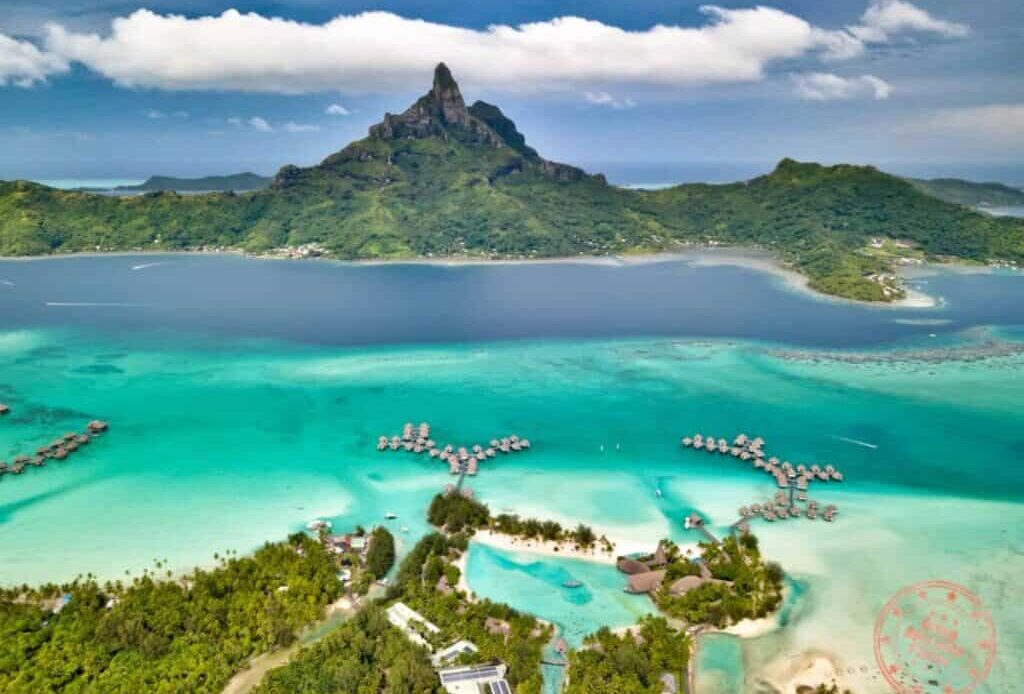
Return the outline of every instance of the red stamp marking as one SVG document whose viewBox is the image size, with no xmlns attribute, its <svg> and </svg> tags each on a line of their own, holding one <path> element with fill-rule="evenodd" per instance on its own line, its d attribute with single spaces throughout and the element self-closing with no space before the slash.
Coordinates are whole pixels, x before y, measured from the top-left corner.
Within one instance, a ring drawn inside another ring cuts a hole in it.
<svg viewBox="0 0 1024 694">
<path fill-rule="evenodd" d="M 987 677 L 996 654 L 996 634 L 991 617 L 978 598 L 964 587 L 951 582 L 937 580 L 924 582 L 905 587 L 890 599 L 879 615 L 874 628 L 874 650 L 877 663 L 883 676 L 898 694 L 968 694 Z"/>
</svg>

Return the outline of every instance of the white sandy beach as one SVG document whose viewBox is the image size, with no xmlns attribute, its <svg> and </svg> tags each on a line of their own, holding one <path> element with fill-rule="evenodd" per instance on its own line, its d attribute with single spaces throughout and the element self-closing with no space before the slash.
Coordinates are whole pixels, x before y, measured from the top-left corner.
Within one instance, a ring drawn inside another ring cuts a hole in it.
<svg viewBox="0 0 1024 694">
<path fill-rule="evenodd" d="M 565 541 L 560 543 L 524 538 L 486 531 L 480 531 L 473 537 L 472 542 L 481 544 L 504 551 L 515 552 L 523 552 L 550 557 L 579 559 L 612 565 L 616 564 L 616 558 L 621 554 L 618 543 L 609 538 L 615 545 L 615 550 L 610 553 L 605 552 L 596 546 L 588 550 L 577 547 L 571 543 Z"/>
</svg>

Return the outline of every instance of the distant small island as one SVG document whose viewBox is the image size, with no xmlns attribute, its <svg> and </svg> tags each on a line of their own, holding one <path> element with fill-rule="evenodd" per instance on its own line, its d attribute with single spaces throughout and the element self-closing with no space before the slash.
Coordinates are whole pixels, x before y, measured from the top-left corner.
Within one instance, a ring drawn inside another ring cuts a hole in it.
<svg viewBox="0 0 1024 694">
<path fill-rule="evenodd" d="M 729 185 L 687 184 L 656 190 L 633 190 L 610 185 L 603 176 L 541 157 L 497 106 L 479 101 L 468 107 L 447 66 L 436 67 L 432 89 L 401 114 L 386 114 L 367 136 L 311 167 L 284 166 L 265 190 L 186 195 L 160 190 L 139 195 L 109 196 L 58 190 L 25 181 L 0 182 L 0 256 L 24 256 L 87 252 L 209 250 L 241 250 L 257 254 L 325 256 L 342 259 L 400 260 L 425 258 L 528 259 L 656 253 L 703 246 L 725 245 L 762 248 L 807 278 L 810 289 L 855 300 L 889 302 L 906 296 L 896 267 L 907 262 L 950 261 L 1011 265 L 1024 264 L 1024 220 L 991 216 L 935 197 L 935 183 L 910 182 L 868 166 L 827 166 L 784 159 L 767 175 Z"/>
<path fill-rule="evenodd" d="M 937 178 L 935 179 L 907 179 L 920 191 L 950 203 L 971 207 L 1005 207 L 1024 206 L 1024 190 L 996 182 L 975 182 L 953 178 Z"/>
<path fill-rule="evenodd" d="M 195 178 L 182 178 L 166 176 L 152 176 L 142 183 L 134 185 L 122 185 L 107 189 L 89 187 L 75 189 L 80 192 L 104 192 L 120 194 L 156 192 L 199 193 L 216 192 L 250 192 L 264 189 L 270 186 L 274 179 L 247 172 L 237 174 L 208 176 Z"/>
</svg>

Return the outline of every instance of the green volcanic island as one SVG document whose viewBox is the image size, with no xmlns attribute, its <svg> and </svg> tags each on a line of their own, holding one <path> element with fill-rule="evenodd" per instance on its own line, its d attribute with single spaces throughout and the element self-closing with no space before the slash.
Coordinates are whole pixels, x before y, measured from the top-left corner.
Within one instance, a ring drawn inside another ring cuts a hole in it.
<svg viewBox="0 0 1024 694">
<path fill-rule="evenodd" d="M 826 166 L 783 159 L 771 173 L 745 182 L 721 185 L 688 184 L 655 191 L 628 190 L 608 184 L 604 177 L 542 158 L 497 106 L 478 101 L 468 108 L 449 70 L 442 64 L 435 71 L 433 88 L 401 115 L 388 114 L 361 139 L 312 167 L 283 166 L 268 189 L 242 194 L 181 195 L 164 191 L 123 198 L 59 190 L 23 181 L 0 183 L 0 255 L 12 256 L 140 250 L 241 249 L 255 254 L 300 247 L 339 259 L 488 258 L 539 258 L 674 251 L 685 245 L 724 244 L 764 248 L 807 277 L 812 288 L 824 293 L 861 300 L 888 301 L 904 296 L 893 270 L 901 255 L 870 252 L 890 239 L 922 259 L 1009 263 L 1024 263 L 1024 221 L 992 217 L 932 196 L 915 184 L 866 166 Z"/>
</svg>

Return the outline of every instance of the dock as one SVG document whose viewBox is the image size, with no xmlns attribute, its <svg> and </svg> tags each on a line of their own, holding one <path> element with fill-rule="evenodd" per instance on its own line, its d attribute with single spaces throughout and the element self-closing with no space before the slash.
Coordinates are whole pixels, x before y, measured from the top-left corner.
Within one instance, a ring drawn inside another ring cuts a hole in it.
<svg viewBox="0 0 1024 694">
<path fill-rule="evenodd" d="M 467 446 L 443 445 L 431 438 L 431 425 L 427 422 L 421 422 L 418 426 L 408 421 L 403 427 L 400 434 L 378 436 L 376 448 L 380 452 L 407 452 L 419 455 L 426 455 L 432 460 L 437 460 L 448 465 L 449 474 L 459 476 L 454 489 L 461 490 L 466 476 L 475 476 L 479 471 L 480 464 L 496 458 L 500 455 L 508 455 L 530 450 L 532 445 L 529 439 L 521 438 L 516 434 L 491 439 L 486 447 L 478 443 Z"/>
<path fill-rule="evenodd" d="M 843 482 L 844 475 L 832 465 L 796 465 L 774 456 L 767 457 L 764 438 L 750 437 L 741 433 L 731 440 L 697 433 L 681 439 L 681 446 L 714 455 L 723 455 L 751 465 L 753 469 L 770 475 L 777 490 L 773 497 L 763 502 L 755 502 L 738 510 L 739 519 L 730 526 L 731 530 L 746 531 L 749 527 L 749 521 L 755 518 L 770 522 L 799 518 L 815 521 L 818 517 L 827 522 L 833 522 L 838 512 L 836 505 L 820 506 L 819 502 L 809 497 L 811 484 Z M 685 521 L 685 527 L 699 529 L 713 542 L 718 542 L 707 530 L 699 516 L 692 514 Z"/>
<path fill-rule="evenodd" d="M 28 466 L 40 468 L 45 467 L 47 461 L 52 460 L 62 462 L 109 428 L 108 424 L 100 420 L 94 420 L 85 426 L 85 432 L 68 432 L 56 438 L 49 443 L 37 448 L 33 454 L 17 454 L 10 463 L 0 460 L 0 480 L 5 474 L 21 475 Z"/>
</svg>

